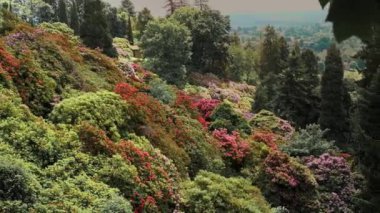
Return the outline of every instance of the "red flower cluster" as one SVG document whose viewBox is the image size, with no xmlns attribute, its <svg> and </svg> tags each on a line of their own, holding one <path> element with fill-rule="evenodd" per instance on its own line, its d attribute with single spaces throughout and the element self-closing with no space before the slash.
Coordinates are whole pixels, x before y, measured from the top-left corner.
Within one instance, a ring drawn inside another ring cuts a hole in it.
<svg viewBox="0 0 380 213">
<path fill-rule="evenodd" d="M 175 104 L 177 106 L 183 106 L 188 110 L 194 111 L 197 107 L 195 103 L 194 97 L 190 96 L 183 92 L 179 91 L 177 94 L 177 98 Z"/>
<path fill-rule="evenodd" d="M 213 111 L 220 103 L 220 101 L 219 100 L 211 99 L 201 99 L 195 103 L 195 105 L 201 113 L 204 119 L 207 120 L 209 119 Z"/>
<path fill-rule="evenodd" d="M 259 142 L 265 143 L 270 149 L 274 150 L 278 150 L 278 147 L 276 143 L 276 135 L 274 133 L 268 132 L 255 132 L 255 134 L 253 136 L 253 140 Z"/>
<path fill-rule="evenodd" d="M 20 61 L 17 59 L 7 51 L 4 48 L 0 47 L 0 74 L 4 74 L 8 77 L 11 77 L 15 75 L 15 74 L 14 70 L 18 68 L 20 65 Z"/>
<path fill-rule="evenodd" d="M 219 144 L 218 145 L 225 157 L 232 158 L 234 161 L 241 162 L 246 156 L 250 151 L 249 143 L 241 139 L 239 133 L 235 131 L 232 132 L 232 134 L 228 134 L 228 131 L 225 129 L 218 129 L 213 131 L 213 136 L 218 140 Z"/>
<path fill-rule="evenodd" d="M 117 84 L 115 89 L 115 93 L 117 93 L 121 95 L 123 99 L 129 99 L 130 97 L 138 92 L 138 89 L 134 87 L 127 83 L 119 83 L 121 84 Z"/>
</svg>

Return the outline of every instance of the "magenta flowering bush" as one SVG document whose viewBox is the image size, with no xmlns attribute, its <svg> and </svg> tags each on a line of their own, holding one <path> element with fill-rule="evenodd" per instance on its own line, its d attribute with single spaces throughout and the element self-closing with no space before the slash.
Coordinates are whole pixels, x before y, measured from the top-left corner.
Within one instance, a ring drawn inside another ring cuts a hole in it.
<svg viewBox="0 0 380 213">
<path fill-rule="evenodd" d="M 312 156 L 304 158 L 304 162 L 307 167 L 312 171 L 318 183 L 318 190 L 321 195 L 321 207 L 323 210 L 323 212 L 353 212 L 354 205 L 353 204 L 352 199 L 359 191 L 355 186 L 355 179 L 350 167 L 345 158 L 341 157 L 333 156 L 327 153 L 317 157 Z"/>
</svg>

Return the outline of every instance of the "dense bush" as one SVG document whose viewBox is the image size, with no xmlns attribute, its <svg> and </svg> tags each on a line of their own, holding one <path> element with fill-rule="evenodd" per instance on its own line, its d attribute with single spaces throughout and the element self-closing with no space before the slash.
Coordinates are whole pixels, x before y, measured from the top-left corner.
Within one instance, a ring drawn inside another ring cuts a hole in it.
<svg viewBox="0 0 380 213">
<path fill-rule="evenodd" d="M 148 87 L 149 85 L 149 93 L 155 98 L 159 100 L 165 104 L 169 104 L 174 102 L 176 98 L 176 94 L 173 88 L 174 87 L 169 86 L 166 82 L 158 78 L 156 78 L 149 82 Z"/>
<path fill-rule="evenodd" d="M 264 212 L 271 212 L 268 204 L 263 197 L 259 189 L 253 186 L 247 181 L 241 178 L 226 178 L 209 172 L 201 171 L 193 181 L 187 181 L 181 185 L 181 200 L 185 212 L 201 213 L 206 212 Z"/>
<path fill-rule="evenodd" d="M 308 168 L 312 171 L 315 177 L 318 184 L 318 190 L 320 194 L 321 208 L 320 210 L 324 212 L 355 212 L 354 205 L 354 200 L 359 191 L 356 187 L 355 180 L 356 182 L 355 176 L 352 172 L 349 165 L 344 158 L 340 157 L 331 156 L 330 154 L 324 154 L 318 157 L 305 157 L 304 162 Z"/>
<path fill-rule="evenodd" d="M 248 134 L 252 133 L 251 132 L 251 128 L 247 121 L 241 116 L 236 112 L 234 110 L 230 104 L 226 103 L 222 103 L 213 111 L 210 117 L 212 121 L 210 125 L 210 129 L 212 130 L 224 128 L 228 130 L 231 134 L 232 131 L 238 130 L 243 133 Z"/>
<path fill-rule="evenodd" d="M 14 162 L 8 158 L 11 156 L 2 156 L 0 159 L 0 201 L 20 201 L 24 203 L 30 203 L 35 202 L 36 198 L 37 198 L 36 193 L 37 195 L 36 188 L 36 181 L 32 178 L 30 173 L 19 163 Z"/>
<path fill-rule="evenodd" d="M 322 131 L 319 125 L 308 125 L 305 129 L 301 129 L 300 132 L 295 135 L 293 139 L 290 140 L 290 142 L 281 147 L 282 150 L 292 156 L 309 156 L 311 155 L 318 156 L 334 149 L 334 141 L 329 141 L 324 138 L 325 134 L 328 130 Z"/>
<path fill-rule="evenodd" d="M 228 134 L 227 129 L 218 129 L 213 131 L 213 136 L 217 139 L 219 148 L 226 158 L 238 164 L 239 164 L 243 161 L 246 156 L 250 151 L 248 142 L 245 141 L 241 139 L 239 133 L 235 131 L 234 131 L 230 134 Z"/>
<path fill-rule="evenodd" d="M 263 191 L 263 193 L 268 200 L 272 204 L 276 206 L 284 206 L 288 209 L 292 210 L 292 212 L 310 212 L 317 211 L 320 207 L 320 203 L 318 202 L 317 191 L 317 183 L 310 170 L 305 166 L 299 163 L 294 159 L 283 153 L 276 151 L 270 153 L 265 160 L 261 173 L 262 177 L 260 186 Z"/>
<path fill-rule="evenodd" d="M 254 129 L 258 129 L 275 133 L 276 134 L 283 137 L 283 139 L 288 140 L 292 137 L 295 131 L 295 129 L 290 125 L 288 121 L 282 119 L 275 116 L 274 113 L 270 112 L 266 110 L 261 110 L 260 112 L 254 115 L 254 116 L 249 123 Z"/>
<path fill-rule="evenodd" d="M 103 92 L 91 93 L 87 93 L 83 95 L 63 100 L 62 102 L 57 105 L 49 116 L 49 119 L 55 123 L 73 124 L 71 125 L 79 124 L 84 121 L 96 126 L 106 131 L 108 136 L 115 140 L 119 139 L 127 134 L 126 129 L 127 131 L 129 117 L 127 104 L 116 94 L 110 92 L 102 91 Z"/>
</svg>

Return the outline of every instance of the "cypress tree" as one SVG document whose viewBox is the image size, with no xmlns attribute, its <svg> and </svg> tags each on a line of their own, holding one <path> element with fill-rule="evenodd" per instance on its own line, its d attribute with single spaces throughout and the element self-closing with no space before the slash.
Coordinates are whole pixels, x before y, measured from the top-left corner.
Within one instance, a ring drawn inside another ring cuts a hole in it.
<svg viewBox="0 0 380 213">
<path fill-rule="evenodd" d="M 80 36 L 86 45 L 91 48 L 98 48 L 102 49 L 104 53 L 108 55 L 113 57 L 117 55 L 115 48 L 112 45 L 112 38 L 110 33 L 105 15 L 103 11 L 104 6 L 101 0 L 85 0 L 84 5 L 84 10 L 83 23 L 80 30 Z"/>
<path fill-rule="evenodd" d="M 330 129 L 327 135 L 328 139 L 336 140 L 338 146 L 343 147 L 341 146 L 348 141 L 347 133 L 349 132 L 349 128 L 347 112 L 344 105 L 345 91 L 343 82 L 344 72 L 342 59 L 339 50 L 336 45 L 332 45 L 328 50 L 325 62 L 325 70 L 322 77 L 321 86 L 321 112 L 319 122 L 322 129 Z"/>
<path fill-rule="evenodd" d="M 373 36 L 364 49 L 360 54 L 361 58 L 366 61 L 366 68 L 363 72 L 364 79 L 359 82 L 361 87 L 360 96 L 358 104 L 358 111 L 359 119 L 355 121 L 360 123 L 360 130 L 357 139 L 358 145 L 358 152 L 360 167 L 367 180 L 367 189 L 364 197 L 369 200 L 372 205 L 366 207 L 365 212 L 376 212 L 380 207 L 380 125 L 380 27 L 376 26 L 374 29 Z"/>
<path fill-rule="evenodd" d="M 70 27 L 74 30 L 75 34 L 78 34 L 80 30 L 80 25 L 79 21 L 78 8 L 75 0 L 73 0 L 72 3 L 72 5 L 70 11 Z"/>
<path fill-rule="evenodd" d="M 132 25 L 131 16 L 129 16 L 128 19 L 128 31 L 127 33 L 129 34 L 127 34 L 129 42 L 133 45 L 134 43 L 133 27 Z"/>
<path fill-rule="evenodd" d="M 67 6 L 65 0 L 59 0 L 58 7 L 57 16 L 58 14 L 58 21 L 64 23 L 68 24 L 69 22 L 68 23 L 67 10 Z"/>
<path fill-rule="evenodd" d="M 132 0 L 123 0 L 122 3 L 122 8 L 127 11 L 129 16 L 135 16 L 135 12 L 136 14 L 135 10 L 134 5 L 131 1 Z"/>
</svg>

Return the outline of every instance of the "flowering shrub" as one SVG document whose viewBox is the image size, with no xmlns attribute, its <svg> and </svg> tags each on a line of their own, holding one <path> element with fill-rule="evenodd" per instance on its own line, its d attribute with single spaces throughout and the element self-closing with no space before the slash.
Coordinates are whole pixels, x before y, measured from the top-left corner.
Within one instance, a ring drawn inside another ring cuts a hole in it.
<svg viewBox="0 0 380 213">
<path fill-rule="evenodd" d="M 138 92 L 138 89 L 134 87 L 127 83 L 121 83 L 116 85 L 115 92 L 116 93 L 121 95 L 123 99 L 127 100 L 128 99 L 132 96 Z"/>
<path fill-rule="evenodd" d="M 220 103 L 220 101 L 219 100 L 211 99 L 199 99 L 195 104 L 198 109 L 205 120 L 209 120 L 211 115 L 213 111 Z"/>
<path fill-rule="evenodd" d="M 271 112 L 265 110 L 261 110 L 259 113 L 255 114 L 251 121 L 249 122 L 251 126 L 257 129 L 268 131 L 272 132 L 283 137 L 284 140 L 289 140 L 293 135 L 295 131 L 295 129 L 291 126 L 289 122 L 277 117 Z"/>
<path fill-rule="evenodd" d="M 84 144 L 84 150 L 93 154 L 105 154 L 109 156 L 114 156 L 109 166 L 104 168 L 100 172 L 100 178 L 108 184 L 119 189 L 126 198 L 130 199 L 133 206 L 136 212 L 155 211 L 165 211 L 175 208 L 178 201 L 176 188 L 175 184 L 179 177 L 177 170 L 173 163 L 158 150 L 153 148 L 149 141 L 143 138 L 131 134 L 129 140 L 122 140 L 116 143 L 109 139 L 103 131 L 91 126 L 86 125 L 81 128 L 80 137 Z M 123 166 L 115 155 L 119 155 L 124 161 L 133 166 L 136 170 L 124 167 L 127 171 L 122 174 Z M 115 171 L 110 172 L 110 167 L 117 167 Z"/>
<path fill-rule="evenodd" d="M 262 174 L 264 182 L 262 183 L 261 187 L 268 200 L 274 205 L 278 206 L 282 205 L 289 209 L 297 209 L 298 212 L 305 212 L 316 211 L 319 207 L 319 203 L 317 197 L 317 190 L 316 192 L 317 183 L 310 170 L 287 155 L 278 151 L 270 152 L 264 162 Z"/>
<path fill-rule="evenodd" d="M 19 67 L 20 65 L 20 61 L 17 59 L 11 54 L 3 47 L 2 43 L 0 43 L 0 75 L 3 80 L 7 80 L 11 78 L 16 75 L 16 71 Z"/>
<path fill-rule="evenodd" d="M 234 131 L 230 134 L 229 135 L 227 129 L 220 129 L 218 130 L 214 130 L 213 135 L 218 141 L 218 145 L 225 157 L 234 161 L 238 163 L 241 163 L 248 153 L 250 152 L 248 143 L 240 138 L 240 136 L 238 132 Z"/>
<path fill-rule="evenodd" d="M 276 143 L 277 139 L 277 135 L 274 134 L 270 132 L 255 132 L 252 138 L 254 141 L 259 142 L 265 143 L 269 148 L 273 150 L 277 150 L 278 148 L 277 144 Z"/>
<path fill-rule="evenodd" d="M 339 211 L 350 212 L 354 212 L 353 198 L 359 191 L 355 186 L 355 181 L 354 174 L 352 173 L 349 165 L 345 159 L 341 157 L 336 157 L 329 154 L 324 154 L 316 158 L 313 156 L 304 158 L 304 162 L 307 167 L 312 171 L 318 183 L 318 189 L 321 194 L 321 211 L 326 212 L 335 212 Z"/>
<path fill-rule="evenodd" d="M 116 91 L 129 105 L 128 115 L 131 118 L 129 124 L 133 130 L 137 134 L 145 136 L 153 145 L 161 150 L 167 156 L 174 161 L 183 176 L 187 176 L 187 168 L 190 162 L 190 158 L 183 148 L 183 141 L 177 141 L 175 134 L 170 130 L 173 130 L 175 126 L 166 106 L 162 104 L 157 100 L 145 93 L 140 92 L 136 92 L 135 88 L 125 84 L 118 84 L 116 87 Z"/>
</svg>

